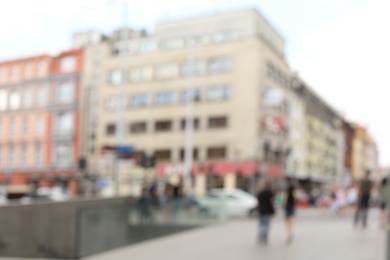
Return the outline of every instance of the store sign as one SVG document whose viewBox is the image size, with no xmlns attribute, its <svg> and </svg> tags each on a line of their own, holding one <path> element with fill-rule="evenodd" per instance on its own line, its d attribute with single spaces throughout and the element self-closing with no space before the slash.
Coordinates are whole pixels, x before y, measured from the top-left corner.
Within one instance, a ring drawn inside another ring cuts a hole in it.
<svg viewBox="0 0 390 260">
<path fill-rule="evenodd" d="M 263 119 L 262 124 L 262 128 L 267 131 L 277 134 L 283 132 L 285 129 L 284 121 L 282 117 L 278 116 L 265 116 Z"/>
<path fill-rule="evenodd" d="M 158 174 L 161 176 L 166 176 L 181 175 L 185 175 L 188 171 L 187 172 L 187 167 L 183 164 L 159 164 L 157 168 Z M 192 170 L 194 170 L 193 168 Z"/>
<path fill-rule="evenodd" d="M 284 98 L 284 94 L 282 90 L 278 89 L 270 89 L 268 90 L 267 90 L 262 93 L 261 100 L 262 105 L 266 106 L 267 107 L 277 107 L 282 105 Z"/>
</svg>

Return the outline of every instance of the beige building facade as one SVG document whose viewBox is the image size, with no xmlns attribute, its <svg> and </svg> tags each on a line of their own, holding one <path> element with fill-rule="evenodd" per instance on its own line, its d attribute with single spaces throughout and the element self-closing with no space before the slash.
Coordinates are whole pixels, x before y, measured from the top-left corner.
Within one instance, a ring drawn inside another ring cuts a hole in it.
<svg viewBox="0 0 390 260">
<path fill-rule="evenodd" d="M 252 167 L 250 175 L 259 175 L 258 168 L 262 169 L 262 173 L 281 176 L 284 171 L 286 150 L 288 150 L 287 134 L 288 114 L 286 103 L 289 95 L 290 70 L 284 58 L 284 40 L 255 9 L 178 21 L 158 24 L 153 35 L 148 35 L 143 32 L 127 31 L 129 40 L 120 43 L 117 32 L 97 43 L 91 43 L 85 47 L 84 92 L 85 105 L 84 138 L 83 151 L 89 162 L 89 171 L 101 174 L 102 147 L 118 145 L 116 137 L 118 109 L 124 109 L 124 145 L 134 146 L 136 150 L 155 156 L 159 164 L 180 164 L 184 161 L 186 104 L 188 97 L 192 96 L 194 103 L 194 162 L 199 165 L 222 162 L 233 164 L 238 167 L 225 167 L 224 171 L 214 169 L 214 172 L 223 172 L 225 185 L 232 186 L 238 185 L 237 169 L 241 168 L 240 163 L 251 162 L 263 163 L 261 167 Z M 119 55 L 122 46 L 128 50 L 124 58 Z M 188 91 L 189 84 L 194 89 L 193 96 Z M 83 39 L 82 35 L 78 35 L 79 42 Z M 199 172 L 205 172 L 204 168 L 200 167 Z M 92 38 L 84 35 L 85 39 Z"/>
</svg>

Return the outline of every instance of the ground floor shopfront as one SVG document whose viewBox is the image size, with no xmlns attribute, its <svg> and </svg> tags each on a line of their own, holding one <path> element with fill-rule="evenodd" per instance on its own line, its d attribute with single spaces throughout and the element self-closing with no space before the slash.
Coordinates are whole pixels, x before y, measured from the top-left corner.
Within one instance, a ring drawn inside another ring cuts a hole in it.
<svg viewBox="0 0 390 260">
<path fill-rule="evenodd" d="M 233 189 L 238 188 L 251 193 L 256 193 L 260 187 L 261 181 L 270 180 L 276 182 L 284 180 L 285 175 L 283 169 L 278 166 L 267 164 L 262 165 L 257 162 L 243 161 L 245 162 L 221 162 L 198 164 L 192 164 L 190 175 L 192 192 L 199 196 L 203 195 L 209 190 L 215 188 Z M 153 180 L 157 181 L 160 192 L 163 192 L 164 188 L 167 183 L 174 183 L 178 182 L 180 178 L 186 176 L 186 169 L 183 163 L 162 163 L 157 165 L 154 169 L 145 169 L 137 166 L 122 168 L 120 175 L 120 195 L 139 196 L 144 185 Z M 100 193 L 104 196 L 111 196 L 115 195 L 116 184 L 115 179 L 116 175 L 114 169 L 106 174 L 98 176 Z"/>
<path fill-rule="evenodd" d="M 25 171 L 7 172 L 0 172 L 0 184 L 3 188 L 2 193 L 11 199 L 24 197 L 25 196 L 37 196 L 40 190 L 49 190 L 55 187 L 61 187 L 63 192 L 71 196 L 76 196 L 80 193 L 81 187 L 81 179 L 77 171 L 75 170 L 66 171 L 54 170 L 52 171 L 39 171 L 29 172 Z"/>
</svg>

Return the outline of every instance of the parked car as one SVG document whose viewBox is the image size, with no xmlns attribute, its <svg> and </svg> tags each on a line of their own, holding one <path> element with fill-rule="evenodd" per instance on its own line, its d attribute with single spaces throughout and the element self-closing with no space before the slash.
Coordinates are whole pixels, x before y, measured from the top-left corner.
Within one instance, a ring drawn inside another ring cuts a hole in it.
<svg viewBox="0 0 390 260">
<path fill-rule="evenodd" d="M 242 190 L 238 189 L 229 190 L 219 189 L 212 189 L 203 197 L 197 199 L 197 203 L 200 211 L 205 214 L 214 215 L 218 214 L 222 210 L 226 210 L 227 216 L 250 216 L 255 214 L 257 205 L 257 199 L 252 195 Z"/>
</svg>

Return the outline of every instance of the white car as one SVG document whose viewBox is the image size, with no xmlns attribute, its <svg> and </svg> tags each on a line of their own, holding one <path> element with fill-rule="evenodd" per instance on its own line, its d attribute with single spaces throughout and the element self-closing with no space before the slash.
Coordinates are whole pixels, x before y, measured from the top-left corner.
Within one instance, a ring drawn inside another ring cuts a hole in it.
<svg viewBox="0 0 390 260">
<path fill-rule="evenodd" d="M 255 213 L 257 205 L 257 199 L 252 195 L 242 190 L 238 189 L 229 190 L 229 191 L 222 189 L 212 189 L 203 197 L 198 199 L 198 205 L 201 211 L 202 212 L 214 215 L 218 214 L 220 210 L 226 209 L 227 216 L 250 216 Z"/>
</svg>

